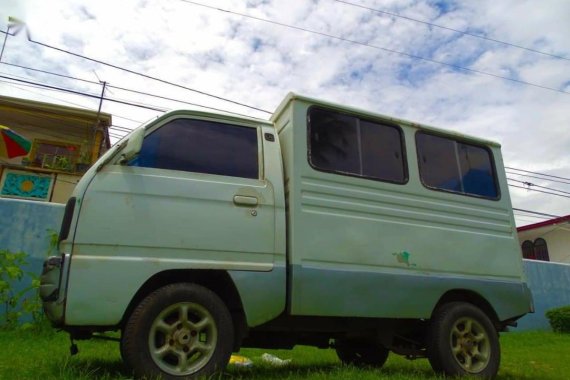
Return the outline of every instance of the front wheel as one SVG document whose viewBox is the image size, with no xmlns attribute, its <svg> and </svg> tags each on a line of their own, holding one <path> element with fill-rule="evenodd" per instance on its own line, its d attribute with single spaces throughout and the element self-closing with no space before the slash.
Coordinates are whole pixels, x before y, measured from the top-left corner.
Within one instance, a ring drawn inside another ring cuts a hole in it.
<svg viewBox="0 0 570 380">
<path fill-rule="evenodd" d="M 199 285 L 187 283 L 178 283 L 162 287 L 147 296 L 133 311 L 123 331 L 121 342 L 121 351 L 127 364 L 133 369 L 136 377 L 174 379 L 192 379 L 208 376 L 224 368 L 228 362 L 233 346 L 233 326 L 230 314 L 222 300 L 214 293 L 208 289 Z"/>
<path fill-rule="evenodd" d="M 434 371 L 451 376 L 475 376 L 493 380 L 498 372 L 500 361 L 500 348 L 497 331 L 488 317 L 478 308 L 470 304 L 461 302 L 453 302 L 443 306 L 436 310 L 430 324 L 427 339 L 427 352 L 429 361 Z"/>
</svg>

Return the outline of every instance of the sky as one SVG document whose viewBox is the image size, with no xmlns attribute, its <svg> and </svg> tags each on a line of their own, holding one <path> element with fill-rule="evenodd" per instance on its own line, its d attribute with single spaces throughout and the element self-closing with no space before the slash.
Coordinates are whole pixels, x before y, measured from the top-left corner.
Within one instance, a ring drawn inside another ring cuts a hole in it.
<svg viewBox="0 0 570 380">
<path fill-rule="evenodd" d="M 9 15 L 23 21 L 26 27 L 6 40 L 0 64 L 0 76 L 42 83 L 100 96 L 103 80 L 109 84 L 105 97 L 166 110 L 190 107 L 186 104 L 124 91 L 120 87 L 265 119 L 269 119 L 270 114 L 132 74 L 30 42 L 27 38 L 170 82 L 272 112 L 289 91 L 500 142 L 505 166 L 566 178 L 570 176 L 570 2 L 566 0 L 501 0 L 455 1 L 433 0 L 247 0 L 198 0 L 194 3 L 181 0 L 101 0 L 88 2 L 76 0 L 0 0 L 0 29 L 7 31 Z M 521 171 L 508 170 L 512 185 L 534 184 L 533 189 L 566 191 L 565 198 L 510 186 L 513 207 L 559 216 L 570 214 L 570 180 L 551 179 L 567 183 L 523 176 Z M 0 94 L 97 110 L 99 99 L 46 90 L 0 77 Z M 163 112 L 107 101 L 102 102 L 102 111 L 113 114 L 113 140 Z M 537 222 L 545 219 L 526 212 L 515 211 L 518 226 Z M 88 83 L 14 67 L 8 63 L 93 81 Z M 463 31 L 486 39 L 452 31 L 447 28 Z"/>
</svg>

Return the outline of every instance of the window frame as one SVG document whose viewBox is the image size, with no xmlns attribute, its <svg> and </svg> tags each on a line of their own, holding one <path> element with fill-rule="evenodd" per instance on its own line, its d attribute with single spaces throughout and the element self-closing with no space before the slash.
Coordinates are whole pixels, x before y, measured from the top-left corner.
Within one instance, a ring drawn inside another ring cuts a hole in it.
<svg viewBox="0 0 570 380">
<path fill-rule="evenodd" d="M 534 255 L 537 261 L 550 262 L 550 254 L 548 249 L 548 245 L 545 239 L 541 237 L 539 237 L 534 240 L 533 244 L 534 248 Z M 544 251 L 543 254 L 545 254 L 546 258 L 539 258 L 539 255 L 537 254 L 537 250 L 543 247 Z"/>
<path fill-rule="evenodd" d="M 70 173 L 76 173 L 75 166 L 80 159 L 80 155 L 82 144 L 75 142 L 69 142 L 56 140 L 52 140 L 40 138 L 33 138 L 32 145 L 30 151 L 27 156 L 30 162 L 30 167 L 34 168 L 38 168 L 51 171 L 57 172 Z M 70 147 L 75 148 L 75 153 L 67 155 L 58 155 L 54 154 L 51 156 L 59 156 L 68 158 L 71 166 L 71 170 L 65 170 L 58 168 L 44 167 L 43 162 L 38 165 L 35 163 L 40 145 L 50 145 L 56 147 L 60 147 L 66 149 Z"/>
<path fill-rule="evenodd" d="M 245 127 L 257 130 L 256 131 L 257 143 L 257 158 L 258 174 L 257 178 L 253 178 L 237 176 L 229 176 L 221 174 L 216 174 L 183 170 L 167 169 L 151 167 L 128 166 L 132 168 L 160 170 L 164 170 L 182 173 L 214 176 L 226 178 L 233 178 L 241 180 L 261 182 L 265 180 L 265 167 L 263 157 L 263 153 L 261 125 L 254 125 L 245 121 L 241 122 L 237 120 L 228 120 L 205 116 L 180 113 L 170 115 L 169 117 L 154 124 L 150 124 L 145 127 L 145 131 L 144 138 L 145 138 L 157 130 L 176 120 L 182 119 L 191 120 L 196 120 L 235 126 L 238 127 Z M 121 160 L 118 159 L 116 163 L 117 163 Z M 120 151 L 118 156 L 120 158 Z"/>
<path fill-rule="evenodd" d="M 357 178 L 376 181 L 375 182 L 389 183 L 399 185 L 406 185 L 409 181 L 409 175 L 406 145 L 406 140 L 404 131 L 402 127 L 396 123 L 386 121 L 382 119 L 376 119 L 369 117 L 364 117 L 355 113 L 347 112 L 318 105 L 311 105 L 306 112 L 306 124 L 307 161 L 310 167 L 315 170 L 321 172 Z M 402 158 L 403 180 L 399 181 L 363 175 L 347 172 L 332 169 L 332 170 L 321 168 L 313 164 L 312 160 L 311 143 L 311 127 L 310 114 L 313 109 L 321 110 L 359 119 L 359 120 L 381 125 L 387 127 L 396 129 L 400 137 L 400 143 Z"/>
<path fill-rule="evenodd" d="M 418 173 L 419 179 L 423 186 L 427 189 L 444 193 L 465 196 L 477 199 L 496 201 L 500 201 L 502 197 L 501 188 L 498 178 L 494 154 L 488 146 L 476 143 L 473 142 L 467 139 L 458 138 L 441 133 L 423 130 L 417 130 L 414 135 L 414 140 L 418 169 Z M 492 176 L 497 194 L 497 197 L 491 197 L 470 193 L 455 191 L 427 185 L 424 181 L 422 174 L 419 150 L 418 141 L 418 134 L 423 134 L 443 138 L 459 143 L 468 145 L 482 149 L 486 151 L 489 157 L 492 171 Z"/>
<path fill-rule="evenodd" d="M 526 239 L 521 245 L 521 250 L 523 259 L 532 260 L 536 260 L 536 256 L 534 250 L 534 245 L 533 241 Z M 532 256 L 533 257 L 525 257 L 525 244 L 527 247 L 527 249 Z"/>
</svg>

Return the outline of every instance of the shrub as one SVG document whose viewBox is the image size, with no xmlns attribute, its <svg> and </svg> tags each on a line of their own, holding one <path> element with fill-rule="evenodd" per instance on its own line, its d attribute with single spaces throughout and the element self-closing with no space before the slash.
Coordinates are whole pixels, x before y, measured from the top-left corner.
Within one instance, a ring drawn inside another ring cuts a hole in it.
<svg viewBox="0 0 570 380">
<path fill-rule="evenodd" d="M 545 315 L 548 319 L 553 331 L 561 333 L 570 333 L 570 305 L 568 306 L 561 307 L 548 310 Z"/>
</svg>

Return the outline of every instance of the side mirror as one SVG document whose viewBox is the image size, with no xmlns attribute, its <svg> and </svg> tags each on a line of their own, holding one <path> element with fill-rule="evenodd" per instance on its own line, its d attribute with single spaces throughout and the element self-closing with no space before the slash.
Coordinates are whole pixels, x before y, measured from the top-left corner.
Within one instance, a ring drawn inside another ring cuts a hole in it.
<svg viewBox="0 0 570 380">
<path fill-rule="evenodd" d="M 145 135 L 145 127 L 141 127 L 131 132 L 133 133 L 127 138 L 129 139 L 125 142 L 126 146 L 122 150 L 121 157 L 119 161 L 120 164 L 123 165 L 127 163 L 139 153 L 142 147 L 143 142 Z"/>
</svg>

